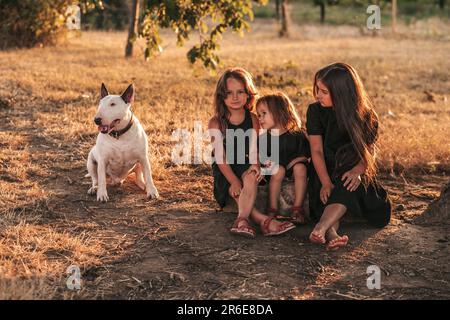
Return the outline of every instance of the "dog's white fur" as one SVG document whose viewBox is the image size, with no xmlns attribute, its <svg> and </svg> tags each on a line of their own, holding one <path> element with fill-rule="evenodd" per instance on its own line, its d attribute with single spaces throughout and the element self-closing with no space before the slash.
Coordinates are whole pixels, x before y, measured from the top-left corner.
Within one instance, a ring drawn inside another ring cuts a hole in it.
<svg viewBox="0 0 450 320">
<path fill-rule="evenodd" d="M 88 176 L 92 177 L 92 187 L 88 190 L 88 194 L 97 195 L 97 201 L 101 201 L 105 202 L 109 200 L 107 192 L 107 177 L 111 185 L 121 184 L 130 173 L 135 172 L 135 184 L 147 193 L 147 198 L 156 198 L 160 196 L 153 182 L 150 162 L 148 156 L 148 143 L 147 136 L 142 126 L 139 121 L 132 113 L 130 109 L 134 96 L 134 88 L 131 84 L 122 95 L 110 95 L 105 87 L 102 83 L 101 94 L 101 98 L 95 118 L 101 118 L 101 125 L 109 130 L 105 133 L 99 132 L 97 137 L 96 144 L 91 150 L 88 157 L 87 164 Z M 133 123 L 130 129 L 117 139 L 108 134 L 112 129 L 121 130 L 127 126 L 133 115 Z"/>
</svg>

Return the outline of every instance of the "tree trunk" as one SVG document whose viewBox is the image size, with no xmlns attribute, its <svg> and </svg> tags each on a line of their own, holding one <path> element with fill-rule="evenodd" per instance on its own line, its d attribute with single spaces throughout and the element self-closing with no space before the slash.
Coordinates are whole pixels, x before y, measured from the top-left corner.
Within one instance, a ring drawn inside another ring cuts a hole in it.
<svg viewBox="0 0 450 320">
<path fill-rule="evenodd" d="M 397 25 L 397 0 L 392 0 L 392 30 L 395 34 L 396 33 Z"/>
<path fill-rule="evenodd" d="M 105 26 L 105 15 L 104 10 L 97 8 L 96 8 L 95 12 L 96 10 L 97 17 L 95 20 L 95 28 L 103 30 Z"/>
<path fill-rule="evenodd" d="M 370 4 L 374 4 L 378 6 L 379 8 L 380 6 L 380 0 L 370 0 Z M 373 29 L 372 32 L 372 36 L 375 37 L 379 36 L 380 34 L 379 35 L 379 30 L 375 29 Z"/>
<path fill-rule="evenodd" d="M 439 6 L 441 10 L 443 10 L 445 6 L 445 0 L 439 0 Z"/>
<path fill-rule="evenodd" d="M 133 44 L 136 38 L 138 28 L 139 6 L 139 0 L 133 0 L 132 3 L 132 8 L 130 16 L 130 22 L 128 35 L 126 48 L 125 51 L 125 57 L 131 57 L 133 54 Z"/>
<path fill-rule="evenodd" d="M 321 1 L 319 5 L 320 7 L 320 14 L 321 24 L 324 24 L 325 22 L 325 3 L 323 0 L 322 3 Z"/>
<path fill-rule="evenodd" d="M 288 37 L 289 34 L 288 29 L 288 18 L 289 20 L 288 13 L 288 3 L 287 5 L 288 0 L 281 0 L 281 28 L 279 34 L 280 37 Z"/>
<path fill-rule="evenodd" d="M 276 4 L 275 2 L 276 8 L 275 8 L 276 10 L 276 21 L 279 22 L 280 20 L 280 0 L 276 0 Z"/>
</svg>

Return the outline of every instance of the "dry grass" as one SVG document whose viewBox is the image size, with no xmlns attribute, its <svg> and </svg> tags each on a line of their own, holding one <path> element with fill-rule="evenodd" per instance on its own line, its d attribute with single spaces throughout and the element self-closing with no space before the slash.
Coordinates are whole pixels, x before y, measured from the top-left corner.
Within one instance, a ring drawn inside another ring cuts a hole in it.
<svg viewBox="0 0 450 320">
<path fill-rule="evenodd" d="M 154 210 L 169 210 L 206 211 L 213 205 L 208 165 L 174 166 L 171 161 L 171 151 L 175 143 L 170 139 L 172 131 L 179 128 L 193 129 L 194 121 L 201 121 L 205 128 L 212 111 L 212 96 L 217 78 L 196 67 L 190 67 L 185 57 L 187 48 L 176 48 L 173 38 L 166 42 L 165 52 L 156 60 L 144 63 L 140 46 L 134 59 L 123 59 L 125 33 L 88 32 L 60 47 L 0 52 L 0 113 L 3 119 L 0 131 L 0 272 L 3 279 L 0 283 L 0 298 L 36 298 L 69 297 L 46 288 L 47 295 L 32 294 L 38 286 L 51 287 L 48 283 L 58 282 L 68 265 L 75 264 L 86 270 L 126 256 L 125 246 L 133 244 L 133 239 L 121 247 L 123 232 L 111 226 L 105 227 L 97 220 L 91 223 L 73 211 L 77 204 L 65 205 L 65 201 L 77 202 L 66 193 L 72 190 L 85 192 L 87 181 L 82 178 L 85 173 L 85 159 L 97 133 L 93 121 L 101 82 L 105 82 L 111 93 L 120 93 L 131 80 L 136 84 L 137 95 L 133 109 L 150 135 L 153 175 L 162 198 Z M 254 32 L 243 38 L 226 35 L 220 53 L 224 66 L 241 66 L 254 73 L 259 90 L 264 93 L 274 90 L 282 90 L 291 96 L 304 120 L 307 105 L 313 101 L 311 94 L 312 78 L 316 70 L 333 61 L 345 61 L 357 67 L 374 101 L 381 120 L 381 149 L 379 161 L 381 170 L 395 174 L 440 171 L 448 174 L 450 159 L 450 145 L 448 137 L 450 126 L 449 91 L 450 43 L 429 38 L 374 37 L 362 36 L 349 27 L 320 29 L 306 26 L 294 29 L 291 39 L 276 39 L 276 27 L 270 23 L 255 23 Z M 14 279 L 29 279 L 29 283 Z"/>
</svg>

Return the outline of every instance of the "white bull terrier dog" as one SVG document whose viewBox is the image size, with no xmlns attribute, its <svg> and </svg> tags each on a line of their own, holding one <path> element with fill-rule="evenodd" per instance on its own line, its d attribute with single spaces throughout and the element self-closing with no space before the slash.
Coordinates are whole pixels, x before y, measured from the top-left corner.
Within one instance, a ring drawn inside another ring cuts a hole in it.
<svg viewBox="0 0 450 320">
<path fill-rule="evenodd" d="M 121 184 L 131 172 L 135 172 L 135 182 L 137 186 L 146 192 L 148 198 L 156 198 L 160 196 L 153 182 L 150 162 L 148 156 L 148 142 L 146 134 L 138 119 L 134 116 L 130 108 L 134 98 L 134 88 L 132 84 L 128 87 L 122 95 L 110 95 L 102 82 L 101 91 L 101 98 L 94 121 L 98 127 L 99 133 L 97 137 L 96 144 L 91 150 L 88 157 L 87 164 L 88 176 L 92 177 L 92 187 L 88 190 L 88 194 L 92 195 L 97 194 L 97 201 L 107 202 L 109 198 L 107 192 L 107 177 L 109 178 L 108 183 L 114 185 Z"/>
</svg>

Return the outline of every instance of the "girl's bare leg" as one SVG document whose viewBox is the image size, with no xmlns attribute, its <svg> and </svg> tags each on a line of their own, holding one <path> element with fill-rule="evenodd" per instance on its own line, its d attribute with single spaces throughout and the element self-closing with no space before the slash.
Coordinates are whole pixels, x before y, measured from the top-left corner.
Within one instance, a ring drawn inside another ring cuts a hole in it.
<svg viewBox="0 0 450 320">
<path fill-rule="evenodd" d="M 295 165 L 294 164 L 293 171 L 294 178 L 295 192 L 294 207 L 297 207 L 302 206 L 306 195 L 307 187 L 307 169 L 305 165 L 299 163 Z"/>
<path fill-rule="evenodd" d="M 269 208 L 276 209 L 277 211 L 278 207 L 278 201 L 281 189 L 282 182 L 285 175 L 285 168 L 281 166 L 279 166 L 278 172 L 275 174 L 270 176 L 269 191 Z"/>
<path fill-rule="evenodd" d="M 256 173 L 252 172 L 245 172 L 242 177 L 243 183 L 243 187 L 239 196 L 238 205 L 238 212 L 239 210 L 238 216 L 244 218 L 248 218 L 251 212 L 256 198 L 258 182 L 256 178 Z"/>
<path fill-rule="evenodd" d="M 238 217 L 247 218 L 251 216 L 252 220 L 259 225 L 260 225 L 270 217 L 262 213 L 257 209 L 253 206 L 256 198 L 257 192 L 257 188 L 258 182 L 257 182 L 255 173 L 245 173 L 243 176 L 243 188 L 239 197 L 234 199 L 238 205 Z M 268 227 L 270 231 L 279 231 L 283 223 L 285 224 L 287 222 L 281 222 L 277 220 L 273 219 L 270 223 Z M 239 223 L 238 227 L 244 226 L 247 227 L 245 220 L 243 220 Z"/>
<path fill-rule="evenodd" d="M 253 208 L 251 212 L 251 216 L 253 221 L 254 221 L 259 225 L 261 225 L 265 220 L 269 218 L 270 217 L 262 213 L 257 209 Z M 274 219 L 269 223 L 268 228 L 270 232 L 274 232 L 280 230 L 283 224 L 290 223 L 288 222 L 281 222 L 275 219 Z"/>
<path fill-rule="evenodd" d="M 338 220 L 332 227 L 328 229 L 325 236 L 327 241 L 330 241 L 340 237 L 338 233 L 337 232 L 339 228 L 340 223 Z"/>
<path fill-rule="evenodd" d="M 236 202 L 238 206 L 238 218 L 243 218 L 248 220 L 252 210 L 256 197 L 257 191 L 257 187 L 258 183 L 256 179 L 256 174 L 253 172 L 249 173 L 247 172 L 243 174 L 242 179 L 243 183 L 243 187 L 239 196 L 237 197 L 232 197 Z M 248 223 L 246 220 L 242 220 L 238 223 L 237 228 L 248 227 Z"/>
</svg>

